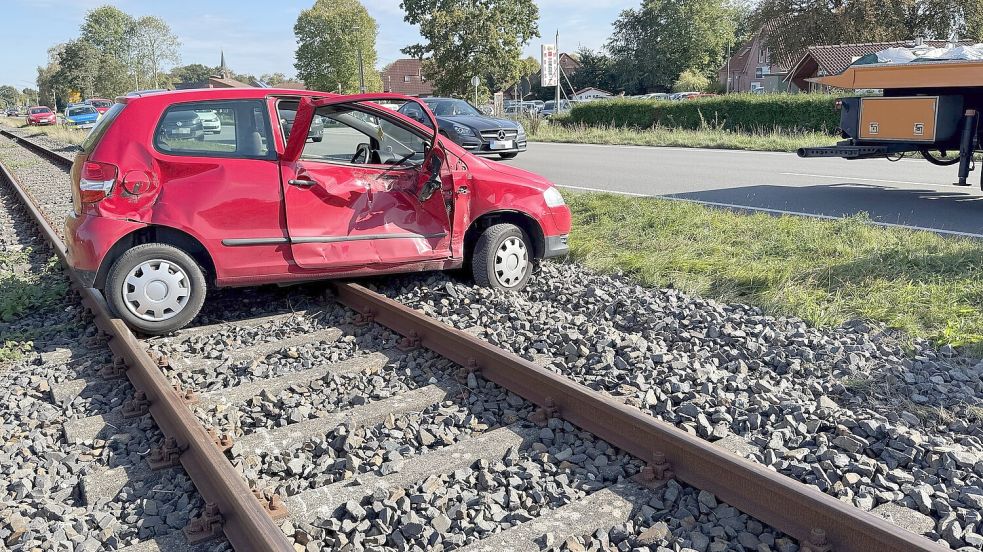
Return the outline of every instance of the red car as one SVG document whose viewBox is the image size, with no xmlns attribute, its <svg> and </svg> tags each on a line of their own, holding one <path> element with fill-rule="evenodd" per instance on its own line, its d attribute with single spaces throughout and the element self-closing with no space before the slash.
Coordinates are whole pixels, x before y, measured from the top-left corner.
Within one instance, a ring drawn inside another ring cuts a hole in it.
<svg viewBox="0 0 983 552">
<path fill-rule="evenodd" d="M 103 114 L 111 108 L 113 104 L 113 102 L 107 99 L 97 98 L 91 98 L 84 101 L 84 104 L 92 106 L 100 115 Z"/>
<path fill-rule="evenodd" d="M 52 125 L 57 123 L 57 116 L 48 106 L 35 106 L 29 108 L 27 112 L 26 121 L 28 125 Z"/>
<path fill-rule="evenodd" d="M 69 260 L 91 285 L 103 290 L 112 310 L 133 328 L 148 334 L 163 334 L 187 325 L 202 307 L 208 282 L 217 286 L 239 286 L 416 271 L 470 268 L 476 283 L 500 289 L 520 289 L 527 283 L 538 259 L 566 254 L 571 215 L 558 190 L 543 177 L 496 162 L 479 159 L 442 136 L 435 143 L 433 114 L 417 99 L 391 94 L 345 96 L 309 91 L 245 88 L 142 93 L 119 99 L 88 135 L 72 167 L 74 212 L 66 222 Z M 431 121 L 431 128 L 374 102 L 418 102 Z M 200 133 L 199 112 L 215 113 L 223 121 L 221 134 Z M 308 141 L 309 129 L 316 116 L 324 125 L 323 141 Z"/>
</svg>

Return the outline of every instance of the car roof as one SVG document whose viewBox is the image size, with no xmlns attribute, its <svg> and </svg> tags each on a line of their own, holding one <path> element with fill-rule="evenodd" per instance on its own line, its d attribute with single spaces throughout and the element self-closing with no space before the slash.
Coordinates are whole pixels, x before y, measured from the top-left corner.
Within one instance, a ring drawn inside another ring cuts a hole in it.
<svg viewBox="0 0 983 552">
<path fill-rule="evenodd" d="M 317 91 L 282 88 L 271 88 L 246 87 L 242 88 L 212 88 L 177 90 L 153 90 L 132 92 L 116 100 L 125 103 L 142 98 L 158 98 L 173 97 L 175 101 L 215 100 L 226 99 L 250 99 L 265 98 L 271 96 L 291 96 L 334 97 L 338 94 Z"/>
</svg>

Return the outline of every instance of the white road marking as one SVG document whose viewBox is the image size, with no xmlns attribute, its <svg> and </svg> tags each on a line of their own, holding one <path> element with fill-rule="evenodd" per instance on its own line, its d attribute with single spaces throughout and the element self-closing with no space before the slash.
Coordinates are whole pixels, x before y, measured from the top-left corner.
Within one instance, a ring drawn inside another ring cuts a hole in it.
<svg viewBox="0 0 983 552">
<path fill-rule="evenodd" d="M 655 195 L 602 189 L 587 187 L 556 184 L 558 187 L 583 191 L 597 192 L 636 197 L 644 197 L 694 203 L 709 206 L 740 210 L 746 210 L 774 214 L 799 216 L 827 220 L 839 220 L 844 217 L 810 213 L 749 206 L 676 197 L 669 195 Z M 965 232 L 926 227 L 876 221 L 871 220 L 870 224 L 879 226 L 931 232 L 945 235 L 974 238 L 983 238 L 983 234 Z"/>
<path fill-rule="evenodd" d="M 821 178 L 840 180 L 848 182 L 855 181 L 861 181 L 885 183 L 889 183 L 909 185 L 930 186 L 936 186 L 938 185 L 928 183 L 920 182 L 905 181 L 881 179 L 865 178 L 861 177 L 845 176 L 825 175 L 805 173 L 783 172 L 780 175 L 798 176 L 802 177 Z"/>
</svg>

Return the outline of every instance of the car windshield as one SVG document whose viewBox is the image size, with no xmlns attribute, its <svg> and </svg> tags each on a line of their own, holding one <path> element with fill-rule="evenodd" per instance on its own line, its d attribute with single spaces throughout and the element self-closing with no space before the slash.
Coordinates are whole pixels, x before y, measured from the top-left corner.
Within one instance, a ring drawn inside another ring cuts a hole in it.
<svg viewBox="0 0 983 552">
<path fill-rule="evenodd" d="M 30 114 L 35 114 L 50 113 L 50 109 L 46 107 L 42 108 L 35 108 L 30 110 Z"/>
<path fill-rule="evenodd" d="M 95 109 L 88 106 L 82 107 L 70 108 L 67 113 L 69 117 L 73 116 L 96 113 Z"/>
<path fill-rule="evenodd" d="M 424 100 L 435 116 L 455 116 L 462 115 L 479 116 L 483 115 L 480 111 L 464 100 L 454 99 L 442 99 L 438 100 Z"/>
</svg>

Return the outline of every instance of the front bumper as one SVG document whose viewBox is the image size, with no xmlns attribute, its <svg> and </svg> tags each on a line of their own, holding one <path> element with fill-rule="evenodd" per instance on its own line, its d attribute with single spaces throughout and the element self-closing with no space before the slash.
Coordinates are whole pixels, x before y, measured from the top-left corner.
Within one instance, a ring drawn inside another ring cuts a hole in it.
<svg viewBox="0 0 983 552">
<path fill-rule="evenodd" d="M 569 253 L 568 234 L 562 234 L 564 235 L 550 236 L 546 236 L 545 241 L 545 245 L 544 258 L 550 258 L 564 256 Z"/>
<path fill-rule="evenodd" d="M 527 139 L 525 135 L 522 135 L 513 140 L 514 143 L 512 148 L 504 149 L 491 149 L 491 142 L 483 140 L 482 138 L 469 136 L 463 137 L 459 137 L 459 145 L 466 150 L 475 155 L 492 155 L 518 153 L 525 151 L 527 148 Z"/>
</svg>

